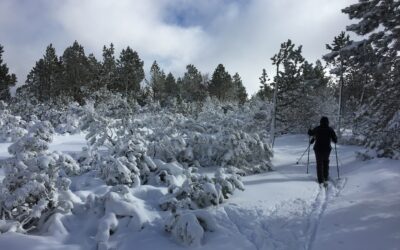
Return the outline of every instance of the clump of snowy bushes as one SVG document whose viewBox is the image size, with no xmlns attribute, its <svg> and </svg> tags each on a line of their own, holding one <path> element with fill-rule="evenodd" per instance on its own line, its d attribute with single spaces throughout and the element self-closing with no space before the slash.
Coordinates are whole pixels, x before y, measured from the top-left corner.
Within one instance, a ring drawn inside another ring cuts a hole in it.
<svg viewBox="0 0 400 250">
<path fill-rule="evenodd" d="M 18 231 L 28 231 L 40 226 L 56 211 L 62 211 L 67 212 L 74 206 L 69 199 L 70 195 L 69 186 L 71 182 L 67 175 L 79 173 L 79 167 L 75 161 L 67 155 L 61 153 L 48 151 L 48 146 L 51 141 L 54 130 L 50 123 L 46 121 L 34 124 L 29 130 L 27 134 L 22 137 L 9 147 L 9 153 L 14 156 L 6 161 L 5 170 L 6 175 L 0 186 L 0 217 L 4 220 L 0 223 L 8 222 L 18 226 Z"/>
<path fill-rule="evenodd" d="M 29 98 L 25 100 L 21 98 L 17 102 L 10 105 L 10 109 L 13 114 L 17 114 L 23 120 L 29 123 L 40 121 L 49 121 L 55 129 L 55 132 L 62 134 L 68 133 L 73 134 L 80 132 L 80 120 L 83 115 L 83 110 L 81 106 L 77 103 L 72 101 L 67 104 L 54 102 L 45 102 L 41 103 L 34 99 L 30 100 Z"/>
<path fill-rule="evenodd" d="M 101 116 L 91 106 L 87 110 L 87 114 L 82 120 L 82 129 L 88 131 L 86 138 L 88 141 L 88 147 L 79 160 L 97 170 L 99 176 L 109 185 L 117 185 L 122 184 L 135 187 L 147 182 L 150 171 L 155 171 L 155 165 L 147 154 L 147 145 L 139 133 L 135 133 L 133 129 L 128 128 L 125 121 L 111 119 Z"/>
<path fill-rule="evenodd" d="M 67 108 L 61 114 L 58 118 L 57 120 L 53 119 L 50 120 L 55 128 L 56 132 L 62 134 L 68 133 L 71 134 L 75 134 L 80 132 L 80 121 L 84 113 L 83 109 L 82 108 L 78 103 L 74 102 L 70 104 L 69 104 Z"/>
<path fill-rule="evenodd" d="M 268 143 L 268 134 L 261 126 L 268 115 L 266 111 L 259 118 L 254 118 L 261 109 L 241 108 L 234 106 L 225 111 L 218 103 L 202 107 L 201 111 L 188 114 L 175 113 L 165 109 L 160 112 L 160 106 L 154 105 L 138 110 L 134 115 L 120 116 L 101 115 L 93 104 L 85 106 L 85 115 L 81 120 L 81 131 L 87 131 L 88 146 L 77 160 L 83 165 L 95 171 L 99 177 L 114 188 L 133 188 L 143 185 L 168 186 L 168 194 L 159 201 L 160 209 L 171 212 L 171 217 L 165 222 L 166 230 L 185 245 L 198 245 L 206 231 L 212 231 L 212 216 L 200 216 L 200 209 L 221 204 L 238 189 L 243 191 L 244 187 L 240 179 L 240 175 L 269 170 L 271 153 Z M 107 247 L 107 241 L 111 233 L 117 229 L 121 216 L 116 213 L 104 213 L 98 235 L 99 249 Z M 204 166 L 217 170 L 213 176 L 199 173 Z"/>
<path fill-rule="evenodd" d="M 236 189 L 244 191 L 244 186 L 240 179 L 240 177 L 234 173 L 230 174 L 225 173 L 223 168 L 221 168 L 216 171 L 213 178 L 211 178 L 206 175 L 193 172 L 190 171 L 186 172 L 187 178 L 182 185 L 169 185 L 169 193 L 161 202 L 160 207 L 164 210 L 170 210 L 174 212 L 180 209 L 191 209 L 191 210 L 209 207 L 209 206 L 221 204 L 224 200 L 229 198 L 233 194 Z"/>
<path fill-rule="evenodd" d="M 105 249 L 109 249 L 108 240 L 113 233 L 124 228 L 130 231 L 136 232 L 142 230 L 145 225 L 149 222 L 149 218 L 147 216 L 147 211 L 145 207 L 144 201 L 139 199 L 132 195 L 129 188 L 124 185 L 118 185 L 112 187 L 107 193 L 101 196 L 97 196 L 92 194 L 88 196 L 83 209 L 81 209 L 80 213 L 90 213 L 95 215 L 99 220 L 97 227 L 97 232 L 95 238 L 97 245 L 97 249 L 101 250 Z"/>
<path fill-rule="evenodd" d="M 234 167 L 241 170 L 244 174 L 254 173 L 268 170 L 271 168 L 270 159 L 272 156 L 272 150 L 270 149 L 268 132 L 265 128 L 265 122 L 255 118 L 257 113 L 263 112 L 259 109 L 252 107 L 245 107 L 233 106 L 225 112 L 223 108 L 218 104 L 213 104 L 210 99 L 210 103 L 205 103 L 201 112 L 193 116 L 186 116 L 164 112 L 161 114 L 142 114 L 130 122 L 132 128 L 140 128 L 148 133 L 143 133 L 143 137 L 149 142 L 147 154 L 155 158 L 168 162 L 173 161 L 177 161 L 185 166 L 208 167 Z M 266 117 L 268 113 L 264 111 Z"/>
<path fill-rule="evenodd" d="M 8 106 L 5 102 L 1 101 L 0 102 L 0 142 L 13 142 L 27 133 L 26 126 L 27 128 L 27 124 L 21 117 L 12 115 L 10 109 L 9 111 Z"/>
<path fill-rule="evenodd" d="M 212 215 L 202 209 L 220 204 L 230 197 L 235 191 L 244 189 L 240 176 L 270 169 L 271 150 L 268 144 L 268 132 L 264 129 L 270 118 L 269 108 L 255 102 L 241 106 L 230 104 L 223 104 L 210 100 L 201 105 L 181 104 L 167 108 L 161 108 L 156 102 L 141 108 L 119 97 L 105 102 L 87 102 L 86 106 L 82 107 L 75 103 L 65 107 L 37 105 L 30 115 L 17 105 L 13 109 L 19 109 L 29 122 L 17 117 L 12 117 L 6 107 L 1 110 L 2 124 L 15 124 L 26 131 L 14 137 L 15 143 L 8 148 L 12 157 L 6 160 L 4 167 L 6 175 L 0 186 L 0 232 L 12 231 L 27 232 L 36 229 L 45 230 L 55 223 L 62 225 L 63 214 L 95 213 L 99 221 L 96 238 L 98 249 L 106 249 L 110 247 L 108 242 L 111 235 L 122 228 L 141 230 L 149 220 L 146 216 L 147 212 L 143 201 L 132 194 L 132 190 L 142 185 L 150 185 L 158 187 L 167 187 L 168 193 L 159 200 L 157 209 L 162 213 L 172 214 L 165 222 L 165 229 L 185 245 L 199 245 L 206 232 L 214 231 L 216 227 Z M 88 145 L 75 159 L 69 155 L 58 152 L 49 152 L 48 148 L 54 133 L 76 133 L 81 131 L 85 132 Z M 98 176 L 109 186 L 106 194 L 81 197 L 84 201 L 77 202 L 76 198 L 69 188 L 71 181 L 70 177 L 80 175 L 91 170 L 87 177 Z M 201 173 L 203 168 L 216 169 L 214 175 Z M 10 128 L 15 125 L 1 126 L 1 129 Z"/>
<path fill-rule="evenodd" d="M 100 90 L 96 91 L 93 95 L 92 99 L 95 99 L 88 103 L 93 106 L 95 110 L 99 115 L 107 118 L 116 119 L 121 119 L 127 117 L 131 117 L 135 111 L 137 112 L 140 107 L 138 105 L 135 100 L 131 103 L 119 93 L 114 93 L 105 88 L 101 88 Z"/>
<path fill-rule="evenodd" d="M 179 242 L 186 246 L 200 246 L 201 242 L 204 237 L 205 232 L 212 232 L 216 230 L 217 226 L 216 222 L 214 218 L 209 212 L 202 210 L 197 210 L 193 211 L 184 211 L 177 213 L 171 215 L 167 220 L 165 226 L 165 231 L 171 233 L 174 238 Z"/>
</svg>

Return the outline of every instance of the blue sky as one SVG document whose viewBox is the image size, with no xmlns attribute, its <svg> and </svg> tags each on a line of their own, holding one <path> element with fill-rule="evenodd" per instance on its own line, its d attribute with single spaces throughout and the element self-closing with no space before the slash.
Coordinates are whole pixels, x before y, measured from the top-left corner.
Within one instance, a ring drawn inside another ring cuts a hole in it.
<svg viewBox="0 0 400 250">
<path fill-rule="evenodd" d="M 129 46 L 136 50 L 145 62 L 145 70 L 148 71 L 152 61 L 157 60 L 166 72 L 172 71 L 176 76 L 182 75 L 187 64 L 193 64 L 204 73 L 211 74 L 219 63 L 223 63 L 231 74 L 239 72 L 248 91 L 251 95 L 259 89 L 259 77 L 263 67 L 273 76 L 273 70 L 270 59 L 279 48 L 280 44 L 290 38 L 297 45 L 303 45 L 303 53 L 307 60 L 313 62 L 326 52 L 325 44 L 330 43 L 337 34 L 352 22 L 340 10 L 357 0 L 197 0 L 65 0 L 61 1 L 43 0 L 0 0 L 0 42 L 5 48 L 4 58 L 11 71 L 16 73 L 20 84 L 24 82 L 29 71 L 43 54 L 47 45 L 53 43 L 59 55 L 76 40 L 83 45 L 87 54 L 92 53 L 100 60 L 103 46 L 113 42 L 116 48 L 117 56 L 122 48 Z"/>
</svg>

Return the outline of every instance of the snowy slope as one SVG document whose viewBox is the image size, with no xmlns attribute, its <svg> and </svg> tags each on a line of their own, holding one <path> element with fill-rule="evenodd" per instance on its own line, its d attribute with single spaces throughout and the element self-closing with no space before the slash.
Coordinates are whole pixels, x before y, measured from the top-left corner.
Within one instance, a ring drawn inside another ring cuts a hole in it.
<svg viewBox="0 0 400 250">
<path fill-rule="evenodd" d="M 310 156 L 310 173 L 306 174 L 307 153 L 299 165 L 294 164 L 307 146 L 307 137 L 300 135 L 279 137 L 276 144 L 274 160 L 275 171 L 246 177 L 243 180 L 246 188 L 245 192 L 237 191 L 234 196 L 221 206 L 208 209 L 215 217 L 217 224 L 216 232 L 207 232 L 200 249 L 400 249 L 400 184 L 398 180 L 400 175 L 399 161 L 384 159 L 378 159 L 362 162 L 355 158 L 355 151 L 360 148 L 351 146 L 338 146 L 338 152 L 342 179 L 336 180 L 336 162 L 334 151 L 331 157 L 331 175 L 333 181 L 327 190 L 319 188 L 316 182 L 315 171 L 315 160 L 312 150 Z M 44 236 L 26 235 L 11 233 L 0 235 L 0 249 L 95 249 L 94 236 L 97 221 L 94 217 L 70 215 L 62 218 L 66 231 L 61 230 L 56 226 Z M 157 210 L 157 202 L 166 190 L 142 186 L 134 192 L 135 196 L 142 200 L 149 219 L 148 225 L 141 231 L 122 230 L 110 238 L 110 244 L 119 249 L 186 249 L 173 240 L 170 235 L 164 232 L 163 221 L 168 213 Z M 89 193 L 104 194 L 109 189 L 103 182 L 91 176 L 84 176 L 73 178 L 72 190 L 80 197 L 86 197 Z M 79 152 L 86 142 L 81 134 L 72 136 L 56 136 L 50 150 L 66 151 L 70 153 Z M 7 144 L 0 144 L 0 157 L 4 159 L 7 155 Z"/>
</svg>

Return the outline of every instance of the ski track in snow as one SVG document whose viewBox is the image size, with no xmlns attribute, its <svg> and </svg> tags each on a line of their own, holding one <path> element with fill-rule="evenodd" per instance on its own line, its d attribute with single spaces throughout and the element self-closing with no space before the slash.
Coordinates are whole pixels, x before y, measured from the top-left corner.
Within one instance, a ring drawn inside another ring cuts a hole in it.
<svg viewBox="0 0 400 250">
<path fill-rule="evenodd" d="M 315 181 L 315 199 L 311 200 L 307 200 L 300 194 L 298 198 L 284 201 L 267 210 L 241 204 L 228 204 L 223 207 L 223 211 L 232 225 L 233 229 L 242 235 L 258 250 L 263 250 L 272 249 L 276 250 L 293 249 L 312 250 L 314 242 L 318 233 L 318 227 L 326 209 L 331 202 L 338 196 L 345 186 L 347 180 L 345 178 L 333 181 L 330 181 L 327 189 L 323 188 L 319 188 Z M 274 173 L 286 178 L 294 178 L 286 171 L 297 167 L 293 164 L 285 163 L 275 169 Z M 297 155 L 299 148 L 293 147 L 282 151 L 277 147 L 277 152 L 281 151 L 279 154 L 286 154 Z"/>
<path fill-rule="evenodd" d="M 277 205 L 275 209 L 269 212 L 265 212 L 260 209 L 252 209 L 242 208 L 234 204 L 223 206 L 223 210 L 230 222 L 232 223 L 234 230 L 243 235 L 249 242 L 253 244 L 255 249 L 260 250 L 273 249 L 277 250 L 292 249 L 300 249 L 311 250 L 317 234 L 319 223 L 327 206 L 338 196 L 345 185 L 347 179 L 343 179 L 335 183 L 331 183 L 327 190 L 321 188 L 311 205 L 302 199 L 297 199 L 293 201 L 288 201 L 281 204 Z"/>
<path fill-rule="evenodd" d="M 312 212 L 309 217 L 308 230 L 307 229 L 309 238 L 305 246 L 305 250 L 311 250 L 317 234 L 319 222 L 320 222 L 324 212 L 326 209 L 330 201 L 336 197 L 339 196 L 340 192 L 344 187 L 346 183 L 346 178 L 343 179 L 336 182 L 330 182 L 330 183 L 327 189 L 321 187 L 313 206 Z"/>
</svg>

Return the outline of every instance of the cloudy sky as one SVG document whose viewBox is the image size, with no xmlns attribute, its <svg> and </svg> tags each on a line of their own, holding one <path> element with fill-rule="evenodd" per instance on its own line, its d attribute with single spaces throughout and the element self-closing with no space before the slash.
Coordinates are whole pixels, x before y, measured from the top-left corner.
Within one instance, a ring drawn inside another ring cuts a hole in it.
<svg viewBox="0 0 400 250">
<path fill-rule="evenodd" d="M 314 61 L 326 53 L 325 46 L 351 22 L 340 10 L 357 0 L 186 0 L 64 0 L 60 1 L 46 0 L 0 0 L 0 42 L 5 48 L 4 58 L 11 71 L 16 73 L 20 84 L 24 82 L 29 71 L 43 54 L 47 45 L 53 43 L 59 55 L 76 40 L 83 45 L 87 54 L 94 53 L 100 61 L 103 45 L 114 43 L 118 57 L 120 49 L 129 46 L 136 50 L 145 62 L 145 70 L 148 71 L 152 62 L 156 59 L 166 72 L 172 71 L 177 76 L 183 73 L 187 64 L 191 63 L 204 73 L 211 73 L 219 63 L 223 63 L 231 74 L 237 72 L 241 75 L 248 92 L 252 94 L 258 90 L 260 84 L 258 79 L 264 67 L 272 76 L 273 70 L 270 59 L 278 50 L 281 43 L 290 38 L 297 45 L 303 45 L 303 53 L 307 60 Z"/>
</svg>

